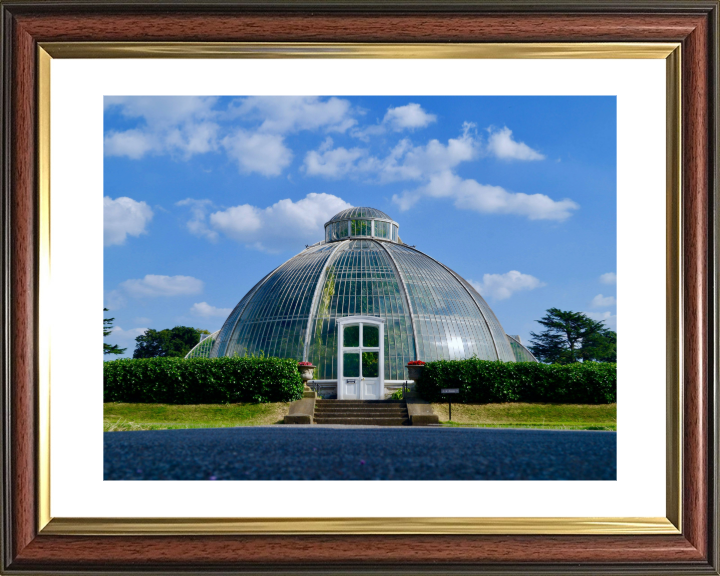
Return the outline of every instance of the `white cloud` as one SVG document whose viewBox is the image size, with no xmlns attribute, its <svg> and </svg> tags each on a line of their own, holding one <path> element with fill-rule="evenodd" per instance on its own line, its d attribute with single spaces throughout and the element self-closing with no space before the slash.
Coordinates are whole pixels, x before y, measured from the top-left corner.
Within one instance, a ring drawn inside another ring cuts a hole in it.
<svg viewBox="0 0 720 576">
<path fill-rule="evenodd" d="M 515 292 L 527 290 L 531 290 L 547 285 L 533 276 L 513 270 L 504 274 L 484 274 L 482 282 L 478 282 L 469 280 L 470 284 L 484 297 L 491 297 L 497 300 L 507 299 Z"/>
<path fill-rule="evenodd" d="M 420 128 L 424 127 L 437 120 L 436 115 L 425 112 L 419 104 L 414 103 L 410 103 L 406 105 L 393 108 L 389 108 L 383 120 L 383 123 L 389 125 L 392 130 L 397 131 Z"/>
<path fill-rule="evenodd" d="M 584 312 L 587 316 L 596 321 L 602 321 L 609 330 L 617 331 L 617 315 L 607 311 L 605 312 Z"/>
<path fill-rule="evenodd" d="M 602 294 L 598 294 L 592 299 L 591 305 L 593 308 L 597 308 L 614 306 L 616 303 L 616 299 L 612 296 L 603 296 Z"/>
<path fill-rule="evenodd" d="M 366 155 L 366 151 L 356 148 L 348 150 L 343 147 L 332 149 L 327 149 L 324 142 L 317 151 L 310 151 L 306 154 L 304 162 L 304 169 L 308 175 L 316 176 L 324 176 L 330 178 L 338 178 L 347 175 L 348 173 L 357 169 L 355 161 Z"/>
<path fill-rule="evenodd" d="M 194 235 L 200 237 L 204 237 L 214 242 L 218 239 L 218 233 L 208 227 L 206 221 L 207 214 L 213 208 L 213 203 L 209 200 L 205 199 L 199 200 L 188 198 L 187 199 L 177 202 L 175 206 L 189 206 L 192 215 L 191 219 L 186 223 L 188 230 Z"/>
<path fill-rule="evenodd" d="M 332 139 L 327 139 L 317 150 L 306 153 L 303 168 L 307 174 L 335 178 L 347 176 L 364 176 L 371 181 L 387 182 L 407 180 L 425 181 L 423 185 L 414 190 L 407 190 L 399 195 L 393 195 L 393 200 L 402 211 L 408 210 L 422 197 L 451 198 L 458 209 L 471 210 L 482 213 L 498 213 L 524 216 L 531 220 L 549 220 L 564 221 L 580 206 L 570 199 L 554 200 L 545 194 L 531 194 L 510 192 L 499 186 L 481 184 L 472 179 L 463 179 L 453 172 L 459 164 L 473 160 L 482 154 L 482 145 L 477 136 L 474 124 L 465 122 L 460 137 L 449 139 L 446 145 L 435 139 L 422 146 L 413 146 L 409 139 L 399 141 L 385 158 L 370 156 L 367 149 L 357 148 L 348 149 L 341 147 L 333 148 Z M 512 146 L 525 146 L 514 142 Z"/>
<path fill-rule="evenodd" d="M 149 153 L 159 154 L 168 153 L 187 159 L 196 154 L 202 154 L 216 149 L 219 127 L 215 120 L 218 114 L 213 108 L 218 99 L 213 97 L 146 96 L 134 96 L 130 97 L 105 97 L 105 109 L 118 108 L 121 114 L 127 118 L 142 119 L 143 125 L 123 131 L 111 131 L 105 134 L 105 154 L 109 156 L 126 156 L 132 159 L 139 159 Z"/>
<path fill-rule="evenodd" d="M 370 139 L 369 137 L 386 133 L 388 129 L 397 132 L 422 128 L 437 120 L 436 115 L 428 113 L 418 104 L 414 103 L 409 103 L 408 105 L 388 108 L 386 114 L 379 123 L 361 128 L 353 128 L 350 133 L 351 136 L 366 142 Z"/>
<path fill-rule="evenodd" d="M 162 147 L 156 136 L 151 133 L 135 129 L 131 129 L 123 132 L 111 132 L 106 135 L 104 145 L 105 156 L 126 156 L 132 159 L 139 159 L 152 150 L 161 149 Z"/>
<path fill-rule="evenodd" d="M 490 134 L 488 140 L 488 144 L 487 148 L 489 153 L 500 159 L 509 159 L 530 161 L 537 160 L 543 160 L 545 156 L 529 147 L 524 143 L 513 140 L 512 136 L 512 132 L 509 128 L 505 127 L 499 130 L 489 129 Z"/>
<path fill-rule="evenodd" d="M 303 243 L 314 242 L 323 237 L 323 224 L 338 212 L 353 206 L 336 196 L 323 193 L 310 193 L 304 198 L 295 202 L 289 199 L 281 200 L 269 207 L 261 208 L 247 204 L 233 207 L 211 214 L 209 218 L 212 228 L 235 240 L 258 249 L 273 252 L 290 248 L 295 249 Z"/>
<path fill-rule="evenodd" d="M 282 136 L 275 134 L 253 133 L 240 129 L 233 134 L 223 139 L 222 144 L 229 156 L 237 161 L 241 172 L 246 173 L 256 172 L 266 176 L 276 176 L 281 174 L 283 169 L 291 163 L 293 154 L 285 145 Z"/>
<path fill-rule="evenodd" d="M 408 209 L 423 197 L 444 198 L 453 198 L 456 208 L 471 210 L 482 213 L 500 213 L 524 216 L 531 220 L 551 220 L 562 221 L 568 218 L 573 210 L 579 207 L 576 203 L 568 199 L 556 201 L 543 194 L 530 194 L 510 192 L 499 186 L 483 185 L 472 179 L 463 179 L 448 170 L 431 176 L 428 184 L 413 191 L 406 191 L 401 195 L 394 195 L 393 200 L 403 212 Z"/>
<path fill-rule="evenodd" d="M 605 273 L 600 276 L 599 279 L 601 283 L 606 284 L 616 284 L 617 282 L 617 278 L 616 273 L 612 272 L 608 272 L 610 273 Z"/>
<path fill-rule="evenodd" d="M 151 209 L 143 200 L 139 202 L 128 197 L 120 197 L 115 199 L 105 196 L 103 201 L 104 213 L 104 245 L 107 246 L 124 244 L 127 236 L 136 236 L 146 233 L 146 227 L 154 215 Z"/>
<path fill-rule="evenodd" d="M 208 119 L 216 116 L 213 107 L 218 99 L 214 97 L 178 96 L 105 96 L 103 105 L 106 110 L 118 106 L 122 115 L 129 118 L 143 118 L 148 125 L 159 127 L 168 127 L 194 119 Z"/>
<path fill-rule="evenodd" d="M 196 303 L 191 307 L 191 314 L 202 317 L 227 317 L 231 313 L 232 309 L 230 308 L 218 308 L 210 305 L 206 302 L 202 302 Z"/>
<path fill-rule="evenodd" d="M 314 96 L 253 96 L 242 99 L 231 110 L 231 115 L 245 117 L 262 119 L 259 130 L 266 133 L 285 134 L 302 130 L 316 130 L 323 129 L 328 132 L 344 132 L 357 123 L 351 116 L 351 106 L 349 101 L 334 97 L 323 100 Z"/>
<path fill-rule="evenodd" d="M 233 159 L 237 161 L 243 173 L 257 172 L 267 176 L 277 176 L 290 164 L 293 155 L 284 143 L 283 135 L 301 130 L 314 130 L 323 129 L 327 132 L 345 132 L 357 122 L 351 116 L 351 107 L 349 101 L 333 97 L 323 100 L 317 97 L 247 97 L 224 111 L 215 108 L 218 99 L 213 97 L 148 97 L 105 97 L 105 109 L 116 109 L 127 118 L 140 119 L 141 125 L 122 131 L 108 131 L 105 136 L 105 154 L 109 156 L 124 156 L 137 160 L 148 154 L 170 154 L 186 160 L 195 155 L 222 149 Z M 229 133 L 221 128 L 219 121 L 235 118 L 250 122 L 259 120 L 259 125 L 252 129 L 235 128 Z"/>
<path fill-rule="evenodd" d="M 347 175 L 363 175 L 385 182 L 404 180 L 422 180 L 430 174 L 445 170 L 449 170 L 464 162 L 474 159 L 479 153 L 479 144 L 471 132 L 475 125 L 467 123 L 463 127 L 463 133 L 457 138 L 451 138 L 444 144 L 435 139 L 431 140 L 424 146 L 413 146 L 409 139 L 404 139 L 397 143 L 387 156 L 383 158 L 371 157 L 366 149 L 354 148 L 348 150 L 341 147 L 333 149 L 327 147 L 327 141 L 316 151 L 310 151 L 305 156 L 304 169 L 308 175 L 317 175 L 334 178 Z"/>
<path fill-rule="evenodd" d="M 175 296 L 198 294 L 203 291 L 204 285 L 202 281 L 193 277 L 187 276 L 181 276 L 147 275 L 142 279 L 130 279 L 121 283 L 121 287 L 129 296 L 138 297 Z"/>
</svg>

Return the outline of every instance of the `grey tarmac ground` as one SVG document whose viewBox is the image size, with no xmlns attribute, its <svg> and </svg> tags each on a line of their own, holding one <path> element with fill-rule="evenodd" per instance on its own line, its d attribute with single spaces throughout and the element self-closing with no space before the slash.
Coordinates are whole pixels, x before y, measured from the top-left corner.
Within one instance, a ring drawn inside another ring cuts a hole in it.
<svg viewBox="0 0 720 576">
<path fill-rule="evenodd" d="M 104 480 L 481 480 L 616 480 L 616 433 L 603 431 L 571 431 L 516 429 L 330 426 L 284 426 L 117 432 L 104 433 Z"/>
</svg>

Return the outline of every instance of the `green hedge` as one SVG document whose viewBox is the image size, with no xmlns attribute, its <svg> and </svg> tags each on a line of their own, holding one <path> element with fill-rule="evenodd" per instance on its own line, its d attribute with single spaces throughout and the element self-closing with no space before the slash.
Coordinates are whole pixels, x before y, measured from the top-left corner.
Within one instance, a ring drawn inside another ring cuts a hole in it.
<svg viewBox="0 0 720 576">
<path fill-rule="evenodd" d="M 474 358 L 465 360 L 428 362 L 425 366 L 422 377 L 416 386 L 417 394 L 426 400 L 435 402 L 447 399 L 440 394 L 440 388 L 459 388 L 461 393 L 452 395 L 452 400 L 462 403 L 542 402 L 586 404 L 606 404 L 616 402 L 617 372 L 615 363 L 597 363 L 591 362 L 562 365 L 530 362 L 515 362 L 485 361 Z"/>
<path fill-rule="evenodd" d="M 120 359 L 104 363 L 104 402 L 115 402 L 185 404 L 213 404 L 220 403 L 292 401 L 302 397 L 303 385 L 295 360 L 287 359 L 250 357 L 194 358 L 190 359 L 166 357 L 144 359 Z"/>
</svg>

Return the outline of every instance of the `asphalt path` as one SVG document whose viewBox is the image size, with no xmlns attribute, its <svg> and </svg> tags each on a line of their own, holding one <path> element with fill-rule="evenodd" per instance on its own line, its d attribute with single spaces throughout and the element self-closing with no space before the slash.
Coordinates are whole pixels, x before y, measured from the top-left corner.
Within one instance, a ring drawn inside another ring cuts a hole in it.
<svg viewBox="0 0 720 576">
<path fill-rule="evenodd" d="M 566 431 L 523 429 L 302 426 L 274 426 L 179 430 L 109 432 L 104 434 L 104 480 L 616 480 L 616 433 L 600 431 Z"/>
</svg>

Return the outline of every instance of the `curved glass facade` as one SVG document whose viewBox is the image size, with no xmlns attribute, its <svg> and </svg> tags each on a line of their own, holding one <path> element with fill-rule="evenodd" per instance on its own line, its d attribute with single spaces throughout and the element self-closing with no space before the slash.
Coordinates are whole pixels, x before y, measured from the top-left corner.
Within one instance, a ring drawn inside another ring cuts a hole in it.
<svg viewBox="0 0 720 576">
<path fill-rule="evenodd" d="M 200 341 L 198 344 L 189 351 L 185 358 L 209 358 L 213 349 L 216 338 L 220 331 L 218 330 Z"/>
<path fill-rule="evenodd" d="M 513 345 L 484 299 L 463 279 L 445 266 L 419 251 L 399 242 L 397 233 L 398 225 L 384 213 L 370 208 L 354 208 L 341 212 L 326 224 L 326 240 L 308 248 L 267 275 L 235 307 L 216 337 L 210 357 L 259 354 L 310 361 L 318 367 L 317 379 L 337 380 L 337 318 L 356 315 L 375 316 L 385 319 L 385 378 L 390 381 L 406 379 L 405 365 L 411 360 L 461 359 L 474 356 L 488 360 L 516 361 Z"/>
<path fill-rule="evenodd" d="M 521 342 L 519 336 L 513 336 L 507 335 L 507 338 L 510 344 L 516 360 L 518 362 L 537 362 L 537 360 L 534 356 Z"/>
</svg>

